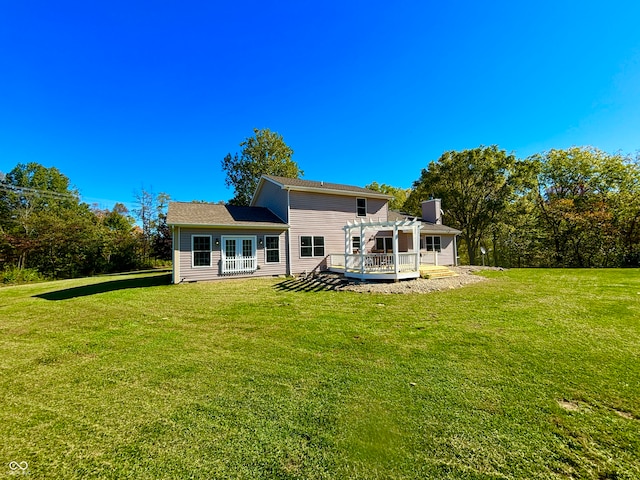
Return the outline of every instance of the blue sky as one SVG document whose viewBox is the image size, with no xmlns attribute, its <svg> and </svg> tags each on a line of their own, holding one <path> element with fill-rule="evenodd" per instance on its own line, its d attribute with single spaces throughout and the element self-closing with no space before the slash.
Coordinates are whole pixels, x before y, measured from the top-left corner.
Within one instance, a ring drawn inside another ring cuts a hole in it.
<svg viewBox="0 0 640 480">
<path fill-rule="evenodd" d="M 305 172 L 304 178 L 364 186 L 373 181 L 408 188 L 423 169 L 444 152 L 494 144 L 521 157 L 553 148 L 590 144 L 609 152 L 636 153 L 640 147 L 640 1 L 540 1 L 535 2 L 423 1 L 213 1 L 61 1 L 0 0 L 0 171 L 8 172 L 18 163 L 35 162 L 59 168 L 79 190 L 84 201 L 107 208 L 117 201 L 129 204 L 141 188 L 170 194 L 174 200 L 228 200 L 234 193 L 225 187 L 220 163 L 225 154 L 239 152 L 239 143 L 259 127 L 279 132 L 294 151 L 294 159 Z"/>
</svg>

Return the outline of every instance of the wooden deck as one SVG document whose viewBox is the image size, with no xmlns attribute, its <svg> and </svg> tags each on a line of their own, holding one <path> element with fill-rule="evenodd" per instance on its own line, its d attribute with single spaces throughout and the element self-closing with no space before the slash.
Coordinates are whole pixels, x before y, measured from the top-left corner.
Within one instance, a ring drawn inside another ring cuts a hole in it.
<svg viewBox="0 0 640 480">
<path fill-rule="evenodd" d="M 349 278 L 355 278 L 363 280 L 391 280 L 395 281 L 422 277 L 427 278 L 441 278 L 457 276 L 455 272 L 444 266 L 420 264 L 416 270 L 415 253 L 400 253 L 398 257 L 400 265 L 396 272 L 394 254 L 356 254 L 352 255 L 336 254 L 329 255 L 328 262 L 328 271 L 342 274 Z"/>
<path fill-rule="evenodd" d="M 363 280 L 392 280 L 396 281 L 405 279 L 420 278 L 419 262 L 418 253 L 404 253 L 392 254 L 369 253 L 367 254 L 335 254 L 329 255 L 328 267 L 329 271 L 343 274 L 349 278 L 355 278 Z"/>
</svg>

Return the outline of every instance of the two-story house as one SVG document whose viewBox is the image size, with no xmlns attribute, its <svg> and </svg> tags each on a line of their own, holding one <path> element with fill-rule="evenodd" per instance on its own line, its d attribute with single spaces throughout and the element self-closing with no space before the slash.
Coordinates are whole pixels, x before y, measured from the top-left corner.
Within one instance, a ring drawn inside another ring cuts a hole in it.
<svg viewBox="0 0 640 480">
<path fill-rule="evenodd" d="M 415 219 L 388 210 L 389 196 L 372 190 L 353 186 L 264 175 L 260 180 L 250 206 L 244 207 L 214 204 L 172 202 L 169 206 L 167 221 L 173 231 L 173 282 L 220 279 L 232 276 L 259 276 L 292 275 L 330 269 L 361 278 L 414 278 L 418 276 L 420 262 L 454 265 L 456 261 L 455 236 L 460 232 L 440 224 L 437 219 Z M 435 208 L 426 201 L 423 205 L 423 217 Z M 438 217 L 441 208 L 437 202 Z"/>
</svg>

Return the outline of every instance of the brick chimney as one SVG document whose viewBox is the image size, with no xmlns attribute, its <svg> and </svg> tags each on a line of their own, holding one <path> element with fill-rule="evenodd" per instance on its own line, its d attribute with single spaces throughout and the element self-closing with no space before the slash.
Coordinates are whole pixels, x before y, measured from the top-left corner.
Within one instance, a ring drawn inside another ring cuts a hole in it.
<svg viewBox="0 0 640 480">
<path fill-rule="evenodd" d="M 422 212 L 422 217 L 424 221 L 431 223 L 438 224 L 442 224 L 442 220 L 441 199 L 432 199 L 434 198 L 421 202 Z"/>
</svg>

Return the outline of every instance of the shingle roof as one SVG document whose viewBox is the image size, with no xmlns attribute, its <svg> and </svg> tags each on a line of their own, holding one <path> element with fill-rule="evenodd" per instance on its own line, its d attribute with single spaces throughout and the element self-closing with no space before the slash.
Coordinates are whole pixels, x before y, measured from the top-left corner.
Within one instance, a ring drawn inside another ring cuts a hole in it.
<svg viewBox="0 0 640 480">
<path fill-rule="evenodd" d="M 355 186 L 317 181 L 313 181 L 296 178 L 291 178 L 268 175 L 263 175 L 263 177 L 281 185 L 286 188 L 299 189 L 308 189 L 320 191 L 326 191 L 352 193 L 378 197 L 391 198 L 390 196 L 373 190 Z"/>
<path fill-rule="evenodd" d="M 440 224 L 436 224 L 424 221 L 424 220 L 418 217 L 422 224 L 421 231 L 425 233 L 444 234 L 459 234 L 462 233 L 458 230 L 448 226 Z M 415 217 L 400 212 L 389 210 L 388 213 L 388 220 L 393 221 L 405 219 L 410 217 L 413 218 Z"/>
<path fill-rule="evenodd" d="M 172 225 L 237 226 L 288 227 L 285 223 L 268 209 L 263 207 L 254 207 L 182 202 L 170 202 L 167 217 L 167 224 Z"/>
</svg>

